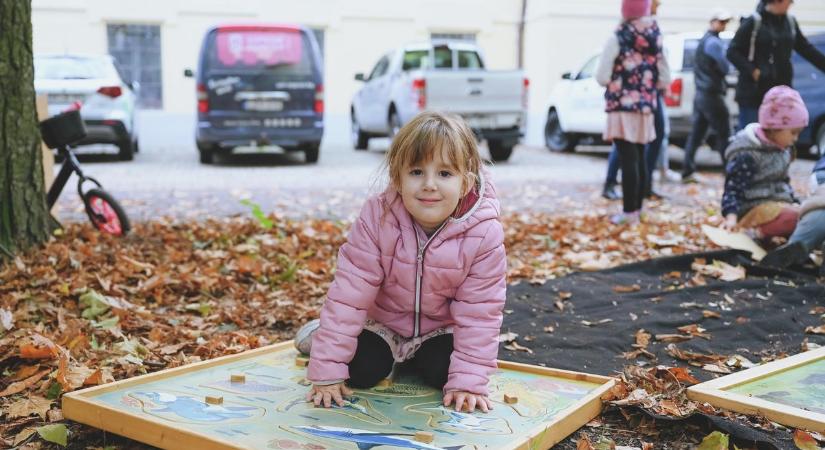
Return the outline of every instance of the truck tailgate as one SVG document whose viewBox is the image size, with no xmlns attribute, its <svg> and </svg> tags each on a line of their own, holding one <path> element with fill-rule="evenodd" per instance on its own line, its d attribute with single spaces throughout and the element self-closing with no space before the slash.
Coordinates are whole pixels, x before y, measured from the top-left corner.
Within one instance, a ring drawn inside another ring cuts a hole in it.
<svg viewBox="0 0 825 450">
<path fill-rule="evenodd" d="M 515 124 L 509 120 L 503 120 L 506 116 L 519 117 L 523 111 L 524 75 L 518 71 L 447 71 L 431 70 L 426 72 L 426 109 L 453 112 L 470 120 L 474 117 L 482 122 L 479 127 L 488 128 L 510 127 Z M 496 116 L 502 122 L 511 123 L 496 123 Z M 492 121 L 488 126 L 483 123 Z"/>
</svg>

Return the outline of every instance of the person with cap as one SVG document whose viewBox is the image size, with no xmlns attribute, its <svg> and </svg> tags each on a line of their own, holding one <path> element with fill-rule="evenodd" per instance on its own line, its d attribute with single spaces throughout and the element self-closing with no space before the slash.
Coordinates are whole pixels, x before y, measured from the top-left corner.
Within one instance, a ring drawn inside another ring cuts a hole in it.
<svg viewBox="0 0 825 450">
<path fill-rule="evenodd" d="M 814 249 L 819 248 L 825 253 L 825 156 L 823 156 L 814 167 L 811 177 L 811 195 L 801 204 L 800 219 L 788 242 L 770 252 L 762 259 L 760 263 L 769 267 L 786 268 L 796 264 L 803 263 Z M 822 264 L 819 269 L 819 276 L 825 276 L 825 264 Z"/>
<path fill-rule="evenodd" d="M 611 217 L 611 222 L 618 224 L 639 223 L 644 195 L 650 182 L 644 156 L 645 145 L 655 140 L 656 136 L 654 116 L 657 108 L 658 89 L 664 89 L 669 83 L 669 68 L 663 54 L 661 33 L 655 20 L 650 16 L 651 0 L 622 0 L 622 21 L 606 43 L 601 55 L 595 77 L 600 84 L 607 87 L 605 91 L 607 122 L 603 138 L 615 144 L 620 156 L 622 172 L 623 213 Z"/>
<path fill-rule="evenodd" d="M 794 0 L 761 0 L 754 14 L 743 19 L 727 51 L 727 57 L 739 72 L 738 82 L 736 88 L 736 100 L 739 106 L 739 130 L 757 120 L 758 109 L 764 95 L 772 87 L 781 85 L 792 86 L 793 74 L 791 55 L 794 50 L 820 70 L 825 72 L 825 56 L 812 45 L 803 35 L 795 18 L 787 13 Z"/>
<path fill-rule="evenodd" d="M 788 237 L 795 229 L 799 216 L 798 202 L 790 185 L 788 171 L 792 158 L 792 148 L 802 130 L 808 125 L 809 117 L 807 109 L 799 93 L 788 86 L 777 86 L 766 92 L 758 113 L 759 122 L 748 125 L 738 132 L 726 150 L 726 176 L 722 201 L 723 228 L 731 230 L 740 228 L 755 238 L 766 240 L 776 236 Z"/>
<path fill-rule="evenodd" d="M 725 56 L 725 45 L 719 37 L 733 16 L 724 9 L 715 9 L 712 15 L 709 29 L 699 42 L 696 49 L 694 60 L 694 71 L 696 92 L 693 105 L 691 130 L 686 143 L 682 182 L 695 182 L 695 157 L 697 149 L 705 140 L 709 127 L 715 131 L 716 137 L 714 148 L 722 158 L 730 136 L 730 115 L 724 98 L 727 90 L 726 76 L 730 70 L 730 66 Z"/>
</svg>

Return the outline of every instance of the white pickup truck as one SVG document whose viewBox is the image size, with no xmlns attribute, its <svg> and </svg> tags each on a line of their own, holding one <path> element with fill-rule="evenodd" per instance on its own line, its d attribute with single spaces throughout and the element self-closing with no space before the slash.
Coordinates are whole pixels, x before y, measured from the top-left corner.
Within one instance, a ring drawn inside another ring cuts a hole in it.
<svg viewBox="0 0 825 450">
<path fill-rule="evenodd" d="M 523 133 L 526 122 L 527 91 L 529 84 L 522 71 L 489 71 L 485 69 L 480 50 L 473 44 L 449 42 L 406 45 L 381 57 L 367 77 L 359 72 L 354 78 L 365 83 L 354 97 L 351 105 L 352 143 L 355 150 L 365 150 L 370 137 L 393 136 L 402 126 L 420 112 L 426 110 L 449 112 L 463 117 L 481 140 L 486 138 L 492 161 L 506 161 Z"/>
</svg>

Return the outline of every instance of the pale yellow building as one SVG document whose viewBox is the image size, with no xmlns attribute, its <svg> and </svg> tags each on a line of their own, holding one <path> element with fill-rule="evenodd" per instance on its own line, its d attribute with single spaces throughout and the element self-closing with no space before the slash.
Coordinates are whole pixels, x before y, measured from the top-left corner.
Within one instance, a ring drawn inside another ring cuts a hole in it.
<svg viewBox="0 0 825 450">
<path fill-rule="evenodd" d="M 523 47 L 524 68 L 530 80 L 530 117 L 527 142 L 539 143 L 545 114 L 543 107 L 550 90 L 563 72 L 575 69 L 599 48 L 618 22 L 620 0 L 319 0 L 140 0 L 33 0 L 34 53 L 113 53 L 139 76 L 146 97 L 140 119 L 143 145 L 192 145 L 196 102 L 194 80 L 183 77 L 184 68 L 195 68 L 202 37 L 208 27 L 219 23 L 265 22 L 298 23 L 313 28 L 323 45 L 326 106 L 325 145 L 339 145 L 348 142 L 349 102 L 360 84 L 352 78 L 356 72 L 368 72 L 381 55 L 397 45 L 439 37 L 473 40 L 483 48 L 490 69 L 512 69 L 518 66 L 519 25 L 522 15 L 522 1 L 526 1 Z M 665 0 L 660 12 L 660 25 L 665 32 L 704 30 L 711 8 L 723 5 L 736 15 L 749 14 L 758 0 Z M 792 10 L 806 33 L 825 29 L 825 0 L 797 0 Z"/>
</svg>

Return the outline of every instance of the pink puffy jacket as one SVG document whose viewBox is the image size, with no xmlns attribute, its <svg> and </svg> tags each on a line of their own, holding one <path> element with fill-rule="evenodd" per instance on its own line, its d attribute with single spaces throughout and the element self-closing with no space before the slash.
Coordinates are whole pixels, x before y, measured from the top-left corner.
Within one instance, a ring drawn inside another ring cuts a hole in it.
<svg viewBox="0 0 825 450">
<path fill-rule="evenodd" d="M 481 173 L 476 203 L 463 205 L 427 242 L 419 243 L 412 217 L 405 208 L 399 194 L 392 189 L 369 199 L 352 227 L 347 241 L 339 251 L 336 274 L 321 312 L 320 328 L 314 333 L 307 379 L 318 382 L 349 379 L 348 364 L 354 356 L 359 336 L 368 316 L 405 337 L 419 336 L 441 327 L 453 326 L 454 347 L 444 392 L 458 390 L 487 395 L 488 378 L 497 366 L 498 340 L 506 291 L 506 260 L 503 229 L 499 219 L 499 203 L 488 174 Z"/>
</svg>

